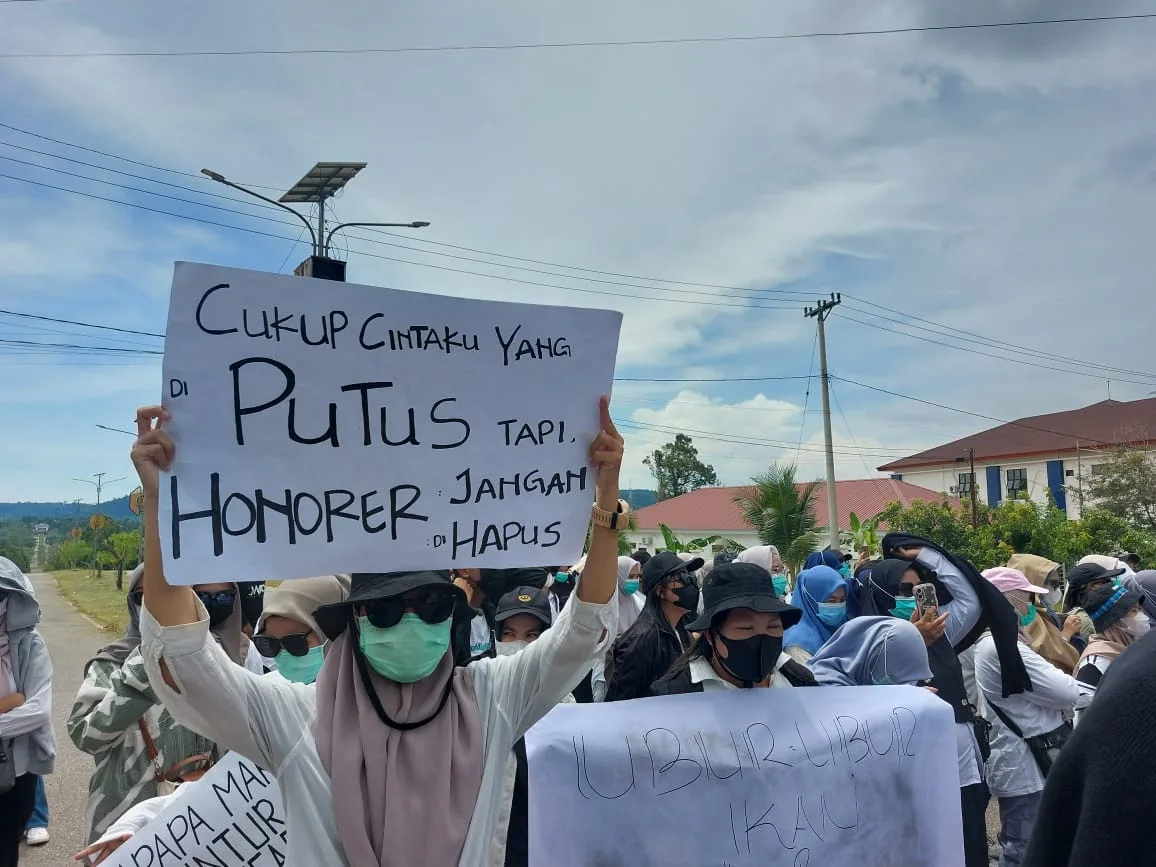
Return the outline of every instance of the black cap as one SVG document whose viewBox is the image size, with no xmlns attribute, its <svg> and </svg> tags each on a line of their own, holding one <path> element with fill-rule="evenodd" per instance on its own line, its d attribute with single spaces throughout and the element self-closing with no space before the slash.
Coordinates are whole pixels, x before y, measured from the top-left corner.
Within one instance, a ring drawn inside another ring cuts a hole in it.
<svg viewBox="0 0 1156 867">
<path fill-rule="evenodd" d="M 529 614 L 541 621 L 544 627 L 550 627 L 552 620 L 552 611 L 547 593 L 535 587 L 524 586 L 517 588 L 501 597 L 498 603 L 494 619 L 499 624 L 508 618 L 517 614 Z"/>
<path fill-rule="evenodd" d="M 1091 619 L 1097 633 L 1102 633 L 1109 627 L 1117 622 L 1135 608 L 1144 598 L 1140 592 L 1123 587 L 1103 587 L 1091 592 L 1085 602 L 1084 609 Z"/>
<path fill-rule="evenodd" d="M 685 625 L 688 631 L 701 632 L 709 628 L 715 616 L 735 608 L 748 608 L 758 612 L 779 614 L 784 626 L 789 627 L 799 622 L 803 612 L 786 602 L 774 592 L 771 574 L 767 570 L 756 564 L 736 562 L 722 565 L 711 572 L 711 580 L 704 592 L 704 610 L 696 620 Z"/>
<path fill-rule="evenodd" d="M 642 565 L 645 565 L 650 560 L 652 555 L 645 548 L 641 548 L 630 554 L 631 558 Z"/>
<path fill-rule="evenodd" d="M 460 602 L 455 611 L 455 616 L 464 617 L 469 610 L 465 595 L 452 581 L 448 571 L 420 571 L 422 572 L 354 573 L 351 577 L 351 589 L 349 597 L 343 602 L 322 606 L 313 613 L 316 622 L 329 639 L 333 640 L 343 633 L 348 623 L 349 613 L 354 606 L 374 599 L 389 598 L 401 595 L 411 590 L 426 587 L 443 588 L 460 596 Z"/>
<path fill-rule="evenodd" d="M 1123 574 L 1126 570 L 1122 568 L 1111 570 L 1105 568 L 1095 563 L 1084 563 L 1076 566 L 1068 572 L 1067 577 L 1068 585 L 1064 600 L 1065 607 L 1070 608 L 1077 606 L 1077 599 L 1081 591 L 1089 584 L 1099 580 L 1108 580 Z"/>
<path fill-rule="evenodd" d="M 646 595 L 669 576 L 680 571 L 693 572 L 701 568 L 705 561 L 701 558 L 695 558 L 685 563 L 677 554 L 667 551 L 663 551 L 650 558 L 643 567 L 641 579 L 641 588 Z"/>
</svg>

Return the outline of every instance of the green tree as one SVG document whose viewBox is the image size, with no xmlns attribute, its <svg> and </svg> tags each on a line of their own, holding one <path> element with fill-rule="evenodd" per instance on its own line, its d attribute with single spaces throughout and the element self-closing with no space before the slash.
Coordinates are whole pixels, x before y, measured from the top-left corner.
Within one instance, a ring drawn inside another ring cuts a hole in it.
<svg viewBox="0 0 1156 867">
<path fill-rule="evenodd" d="M 721 542 L 729 549 L 738 549 L 742 546 L 734 540 L 724 538 L 719 535 L 683 541 L 665 524 L 658 525 L 664 537 L 664 549 L 673 553 L 696 553 Z"/>
<path fill-rule="evenodd" d="M 63 542 L 53 550 L 49 560 L 49 566 L 53 569 L 73 569 L 91 564 L 93 554 L 91 545 L 82 539 L 74 539 L 70 538 Z"/>
<path fill-rule="evenodd" d="M 675 440 L 664 445 L 643 460 L 644 465 L 650 470 L 657 482 L 659 500 L 675 497 L 705 487 L 718 485 L 718 477 L 713 467 L 702 462 L 690 436 L 681 433 L 676 435 Z"/>
<path fill-rule="evenodd" d="M 814 511 L 813 497 L 818 483 L 801 485 L 796 482 L 797 467 L 793 464 L 773 464 L 768 470 L 752 479 L 752 487 L 745 493 L 735 498 L 746 522 L 756 530 L 763 544 L 775 546 L 792 574 L 797 574 L 809 554 L 815 550 L 819 527 Z"/>
<path fill-rule="evenodd" d="M 111 561 L 117 570 L 116 587 L 119 590 L 123 589 L 123 574 L 126 566 L 133 565 L 137 562 L 141 538 L 138 532 L 115 532 L 108 537 L 106 550 L 110 556 Z"/>
<path fill-rule="evenodd" d="M 27 573 L 31 568 L 30 554 L 27 548 L 11 542 L 6 541 L 0 544 L 0 556 L 12 561 L 21 571 Z"/>
<path fill-rule="evenodd" d="M 1146 450 L 1121 447 L 1111 451 L 1106 459 L 1095 466 L 1095 471 L 1083 479 L 1083 492 L 1085 499 L 1095 506 L 1121 518 L 1138 528 L 1152 532 L 1156 530 L 1156 459 Z"/>
</svg>

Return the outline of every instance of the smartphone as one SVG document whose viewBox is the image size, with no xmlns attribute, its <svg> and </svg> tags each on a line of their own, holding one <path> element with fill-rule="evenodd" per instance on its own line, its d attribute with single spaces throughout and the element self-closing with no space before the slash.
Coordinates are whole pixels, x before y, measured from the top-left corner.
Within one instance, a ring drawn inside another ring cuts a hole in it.
<svg viewBox="0 0 1156 867">
<path fill-rule="evenodd" d="M 930 583 L 923 583 L 915 586 L 913 592 L 914 597 L 916 601 L 916 609 L 918 617 L 922 618 L 928 609 L 933 609 L 938 610 L 938 601 L 935 586 Z"/>
</svg>

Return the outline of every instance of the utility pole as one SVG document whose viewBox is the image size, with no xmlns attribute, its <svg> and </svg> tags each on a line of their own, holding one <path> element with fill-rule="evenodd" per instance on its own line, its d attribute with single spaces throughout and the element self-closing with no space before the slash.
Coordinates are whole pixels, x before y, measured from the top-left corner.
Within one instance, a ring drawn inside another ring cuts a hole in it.
<svg viewBox="0 0 1156 867">
<path fill-rule="evenodd" d="M 93 517 L 96 523 L 101 522 L 103 517 L 100 512 L 101 499 L 103 488 L 106 484 L 113 484 L 124 480 L 124 477 L 105 482 L 103 478 L 108 472 L 102 472 L 94 474 L 95 481 L 73 477 L 73 481 L 86 483 L 94 486 L 96 491 L 96 510 Z M 98 551 L 95 534 L 99 532 L 104 523 L 99 526 L 93 526 L 94 535 L 93 548 L 93 574 L 99 574 Z M 79 500 L 77 500 L 77 508 L 79 513 Z"/>
<path fill-rule="evenodd" d="M 970 494 L 973 530 L 978 527 L 977 498 L 977 480 L 975 468 L 974 448 L 969 448 L 970 478 L 971 476 L 970 489 Z"/>
<path fill-rule="evenodd" d="M 830 545 L 833 550 L 839 550 L 840 545 L 834 464 L 829 388 L 829 383 L 824 324 L 831 311 L 841 303 L 841 293 L 831 293 L 829 300 L 819 300 L 816 306 L 805 308 L 805 317 L 817 319 L 818 325 L 818 337 L 821 371 L 822 397 L 827 483 L 828 518 Z"/>
</svg>

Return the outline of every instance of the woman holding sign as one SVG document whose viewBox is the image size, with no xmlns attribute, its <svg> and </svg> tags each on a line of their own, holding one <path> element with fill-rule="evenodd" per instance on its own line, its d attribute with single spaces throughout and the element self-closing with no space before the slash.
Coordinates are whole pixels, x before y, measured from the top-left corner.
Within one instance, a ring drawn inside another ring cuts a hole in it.
<svg viewBox="0 0 1156 867">
<path fill-rule="evenodd" d="M 597 468 L 597 493 L 589 553 L 583 580 L 552 628 L 521 653 L 455 666 L 454 622 L 470 614 L 464 595 L 445 572 L 354 574 L 348 601 L 318 609 L 314 618 L 332 641 L 315 686 L 256 676 L 230 664 L 208 636 L 205 611 L 190 588 L 169 586 L 164 579 L 158 523 L 158 473 L 171 465 L 175 446 L 161 427 L 167 413 L 158 406 L 138 410 L 138 439 L 131 453 L 145 492 L 145 606 L 142 615 L 142 648 L 159 693 L 176 718 L 277 774 L 287 815 L 288 844 L 297 864 L 427 867 L 484 864 L 498 817 L 505 766 L 514 743 L 580 681 L 602 639 L 605 610 L 616 589 L 617 527 L 622 526 L 629 507 L 618 498 L 623 442 L 610 419 L 608 399 L 600 401 L 601 431 L 591 445 L 590 458 Z"/>
</svg>

